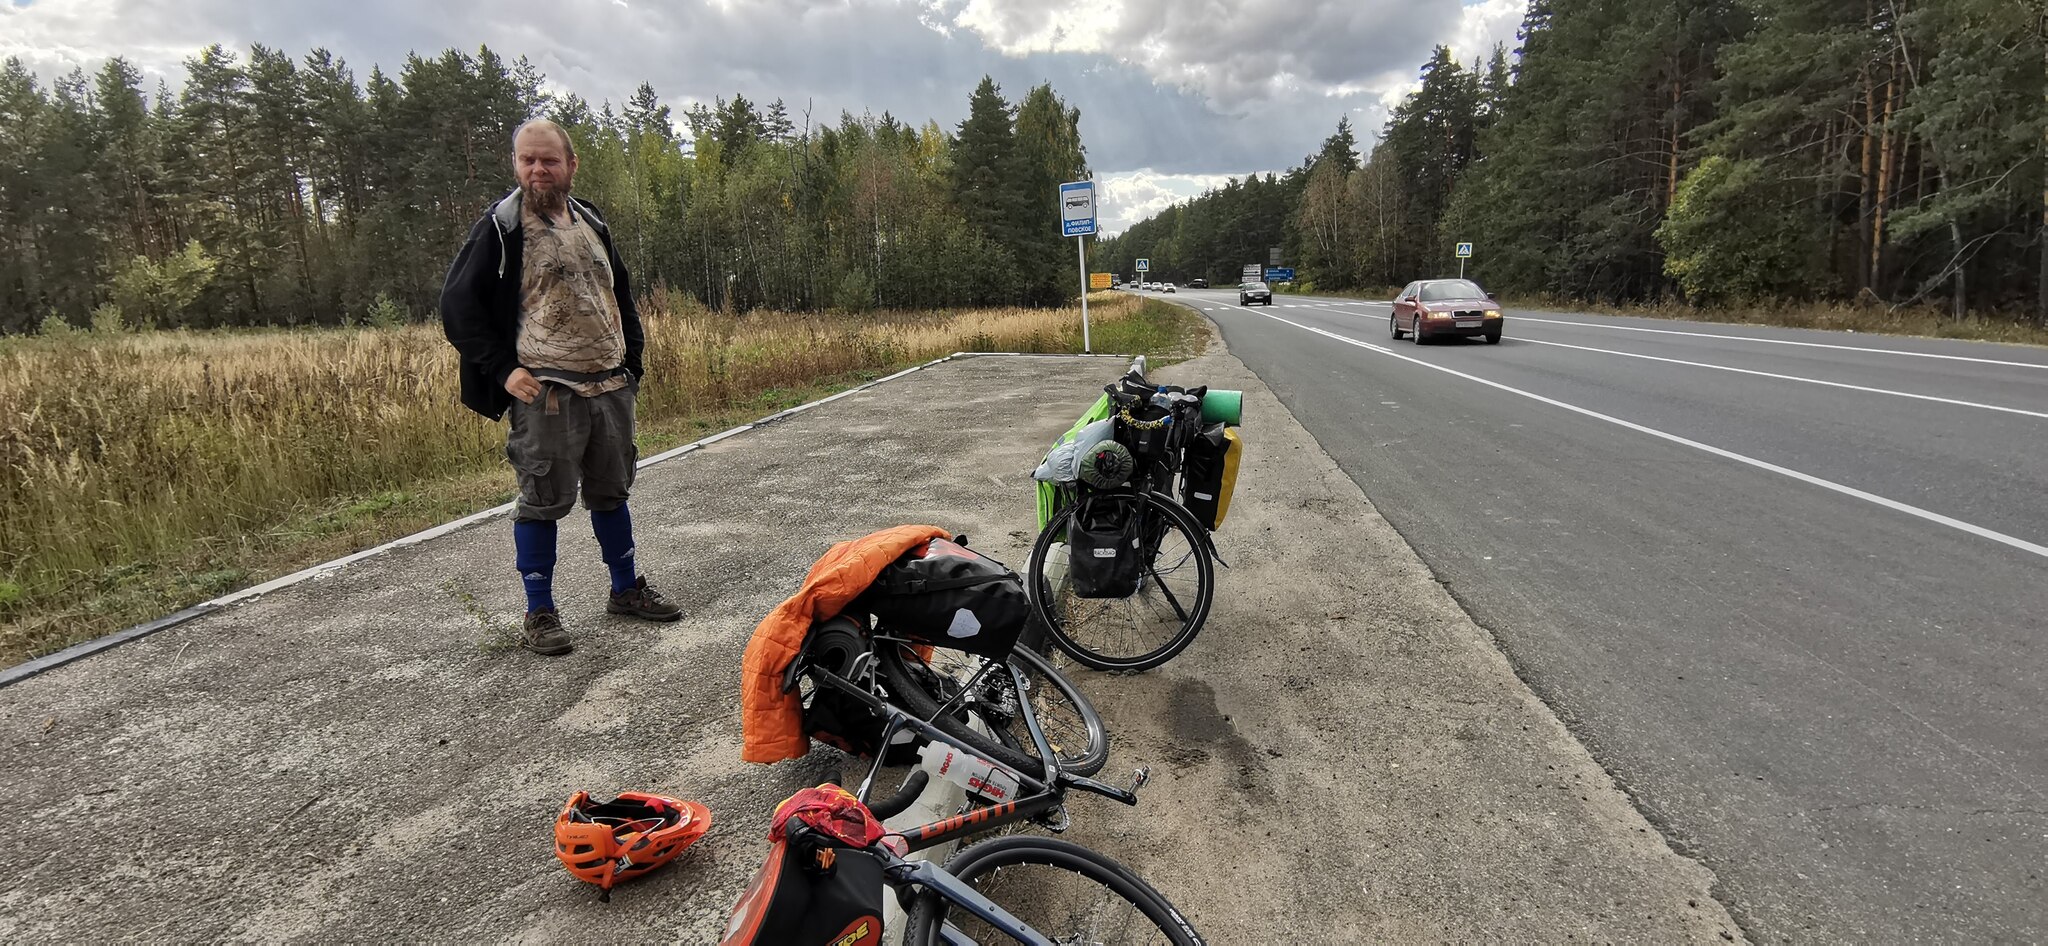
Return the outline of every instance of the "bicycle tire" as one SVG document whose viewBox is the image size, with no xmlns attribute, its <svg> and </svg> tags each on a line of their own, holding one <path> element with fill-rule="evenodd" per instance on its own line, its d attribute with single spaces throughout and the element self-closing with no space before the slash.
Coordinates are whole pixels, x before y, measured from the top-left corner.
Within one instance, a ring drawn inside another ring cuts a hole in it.
<svg viewBox="0 0 2048 946">
<path fill-rule="evenodd" d="M 1057 647 L 1091 669 L 1113 672 L 1139 672 L 1156 668 L 1184 651 L 1202 630 L 1214 599 L 1215 561 L 1208 544 L 1206 531 L 1186 508 L 1155 492 L 1127 495 L 1128 500 L 1142 499 L 1150 515 L 1160 516 L 1185 538 L 1188 558 L 1196 567 L 1193 601 L 1183 606 L 1176 596 L 1164 595 L 1182 620 L 1178 628 L 1157 647 L 1136 653 L 1121 647 L 1114 652 L 1087 641 L 1058 614 L 1053 604 L 1063 598 L 1047 578 L 1047 566 L 1055 545 L 1064 547 L 1068 525 L 1079 504 L 1069 503 L 1056 514 L 1036 538 L 1026 572 L 1033 611 Z M 1147 563 L 1147 583 L 1165 593 L 1170 588 L 1154 569 L 1158 563 L 1156 549 L 1154 560 Z M 1133 601 L 1145 594 L 1143 587 L 1137 595 L 1119 601 Z"/>
<path fill-rule="evenodd" d="M 955 692 L 937 678 L 937 672 L 920 662 L 916 668 L 904 657 L 905 645 L 884 642 L 876 648 L 877 666 L 890 695 L 908 712 L 926 720 L 994 761 L 1034 778 L 1044 778 L 1045 768 L 1025 730 L 1020 745 L 1028 748 L 1014 747 L 972 726 L 965 714 L 971 713 L 993 732 L 1006 731 L 1010 722 L 999 712 L 976 701 L 965 701 L 952 712 L 939 714 L 940 705 Z M 1084 694 L 1040 656 L 1024 647 L 1013 650 L 1013 659 L 1036 666 L 1026 670 L 1027 676 L 1037 672 L 1047 676 L 1072 700 L 1086 734 L 1087 748 L 1072 758 L 1081 766 L 1073 774 L 1087 775 L 1100 770 L 1107 760 L 1109 736 L 1099 714 Z M 1069 757 L 1061 754 L 1061 767 L 1068 767 Z M 1015 691 L 1011 684 L 999 681 L 996 685 Z M 1016 726 L 1021 731 L 1024 725 L 1018 719 Z"/>
<path fill-rule="evenodd" d="M 1108 762 L 1111 737 L 1091 700 L 1043 654 L 1020 644 L 1012 652 L 1012 659 L 1022 668 L 1031 691 L 1033 707 L 1048 741 L 1058 755 L 1062 770 L 1072 775 L 1091 776 L 1101 771 Z M 1014 716 L 994 732 L 998 740 L 1020 751 L 1035 753 L 1035 745 L 1021 716 Z M 1062 720 L 1057 717 L 1059 702 L 1071 709 L 1076 720 Z M 1075 721 L 1079 723 L 1080 733 L 1072 732 Z"/>
<path fill-rule="evenodd" d="M 1057 912 L 1062 898 L 1033 891 L 1015 902 L 1006 902 L 977 885 L 977 881 L 994 881 L 998 872 L 1007 867 L 1033 866 L 1080 876 L 1132 907 L 1135 913 L 1114 931 L 1090 930 L 1086 942 L 1142 943 L 1158 942 L 1184 946 L 1202 946 L 1204 940 L 1166 897 L 1127 868 L 1106 856 L 1071 842 L 1029 835 L 1014 835 L 980 841 L 956 853 L 942 868 L 1048 937 L 1064 943 L 1070 931 L 1042 929 L 1046 912 Z M 936 946 L 942 925 L 949 920 L 950 903 L 938 893 L 926 887 L 912 900 L 906 923 L 905 946 Z M 965 914 L 958 923 L 967 924 L 978 943 L 1011 942 L 1004 934 L 971 929 L 980 922 Z M 1100 910 L 1089 910 L 1091 925 L 1103 921 Z"/>
</svg>

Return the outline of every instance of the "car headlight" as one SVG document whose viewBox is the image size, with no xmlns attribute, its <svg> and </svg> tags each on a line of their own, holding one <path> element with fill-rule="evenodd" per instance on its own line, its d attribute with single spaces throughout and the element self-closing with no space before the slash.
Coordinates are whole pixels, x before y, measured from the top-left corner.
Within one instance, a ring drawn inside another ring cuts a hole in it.
<svg viewBox="0 0 2048 946">
<path fill-rule="evenodd" d="M 1487 310 L 1484 317 L 1490 319 L 1497 319 L 1502 317 L 1502 313 L 1498 310 Z"/>
</svg>

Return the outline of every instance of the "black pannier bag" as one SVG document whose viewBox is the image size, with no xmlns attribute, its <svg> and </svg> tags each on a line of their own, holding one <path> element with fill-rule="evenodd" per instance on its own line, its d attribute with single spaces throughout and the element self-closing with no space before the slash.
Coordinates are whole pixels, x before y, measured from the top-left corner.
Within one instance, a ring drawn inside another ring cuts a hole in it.
<svg viewBox="0 0 2048 946">
<path fill-rule="evenodd" d="M 1138 590 L 1144 566 L 1139 547 L 1140 505 L 1122 497 L 1087 495 L 1079 502 L 1068 524 L 1069 563 L 1067 579 L 1076 597 L 1087 599 L 1114 599 L 1130 597 Z"/>
<path fill-rule="evenodd" d="M 1220 525 L 1220 506 L 1227 496 L 1225 488 L 1226 460 L 1229 445 L 1225 423 L 1216 423 L 1203 428 L 1187 447 L 1184 456 L 1180 494 L 1180 502 L 1199 522 L 1212 531 Z"/>
<path fill-rule="evenodd" d="M 1008 656 L 1030 616 L 1030 603 L 1020 576 L 1000 562 L 967 548 L 963 542 L 937 538 L 890 563 L 853 605 L 875 616 L 877 630 L 998 660 Z"/>
<path fill-rule="evenodd" d="M 872 853 L 848 847 L 823 847 L 806 852 L 784 840 L 775 842 L 769 856 L 738 904 L 723 943 L 734 946 L 878 946 L 882 942 L 884 881 L 881 863 Z"/>
</svg>

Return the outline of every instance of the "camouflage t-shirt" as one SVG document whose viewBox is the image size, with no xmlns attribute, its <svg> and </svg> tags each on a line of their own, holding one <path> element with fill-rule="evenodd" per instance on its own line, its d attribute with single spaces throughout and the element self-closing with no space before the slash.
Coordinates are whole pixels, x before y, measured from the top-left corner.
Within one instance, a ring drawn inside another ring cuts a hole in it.
<svg viewBox="0 0 2048 946">
<path fill-rule="evenodd" d="M 520 326 L 517 343 L 520 363 L 539 378 L 547 379 L 547 368 L 580 373 L 603 373 L 622 365 L 626 348 L 609 259 L 600 237 L 579 215 L 560 214 L 551 223 L 530 208 L 522 208 L 523 257 L 520 296 Z M 623 375 L 596 381 L 558 380 L 582 396 L 593 396 L 626 387 L 630 381 Z"/>
</svg>

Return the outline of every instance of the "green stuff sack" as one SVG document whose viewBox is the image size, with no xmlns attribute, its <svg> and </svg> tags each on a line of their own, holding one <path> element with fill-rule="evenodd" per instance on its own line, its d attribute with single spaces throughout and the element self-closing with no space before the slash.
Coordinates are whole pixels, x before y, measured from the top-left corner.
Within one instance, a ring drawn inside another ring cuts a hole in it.
<svg viewBox="0 0 2048 946">
<path fill-rule="evenodd" d="M 1079 465 L 1078 480 L 1085 485 L 1098 489 L 1113 489 L 1128 482 L 1136 469 L 1136 460 L 1123 445 L 1111 440 L 1098 444 L 1082 456 Z"/>
</svg>

